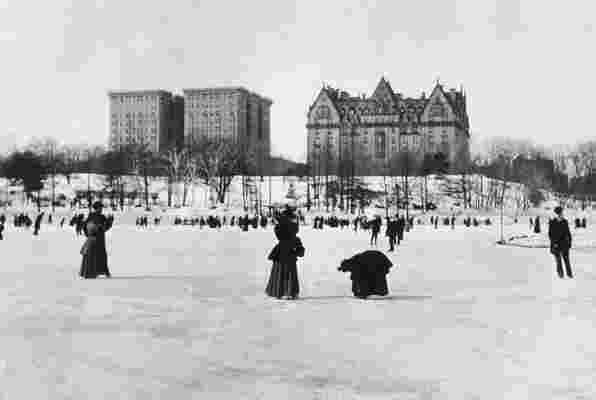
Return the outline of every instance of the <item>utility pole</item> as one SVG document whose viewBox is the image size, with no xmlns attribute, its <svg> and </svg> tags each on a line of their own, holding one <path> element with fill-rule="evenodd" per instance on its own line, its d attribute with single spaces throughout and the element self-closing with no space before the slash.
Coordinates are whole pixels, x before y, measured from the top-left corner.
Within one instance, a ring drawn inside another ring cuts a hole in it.
<svg viewBox="0 0 596 400">
<path fill-rule="evenodd" d="M 352 125 L 351 134 L 351 159 L 350 194 L 350 213 L 354 213 L 354 197 L 355 175 L 355 144 L 354 139 L 355 141 L 356 131 Z"/>
<path fill-rule="evenodd" d="M 53 214 L 55 211 L 55 172 L 56 174 L 55 168 L 54 149 L 54 145 L 50 143 L 50 153 L 52 168 L 52 187 L 51 208 Z"/>
<path fill-rule="evenodd" d="M 89 211 L 91 210 L 91 199 L 90 182 L 91 156 L 91 152 L 89 149 L 87 152 L 87 170 L 88 168 L 87 181 L 88 185 L 87 186 L 87 199 Z"/>
</svg>

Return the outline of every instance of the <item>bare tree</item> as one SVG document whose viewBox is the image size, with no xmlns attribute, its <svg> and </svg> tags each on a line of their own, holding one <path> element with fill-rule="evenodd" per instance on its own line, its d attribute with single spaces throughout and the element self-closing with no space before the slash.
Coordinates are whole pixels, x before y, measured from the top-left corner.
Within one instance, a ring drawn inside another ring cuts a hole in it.
<svg viewBox="0 0 596 400">
<path fill-rule="evenodd" d="M 195 139 L 191 144 L 191 153 L 192 163 L 195 167 L 191 173 L 198 179 L 207 185 L 215 191 L 217 196 L 217 202 L 223 204 L 225 200 L 225 196 L 235 175 L 239 173 L 246 173 L 252 164 L 253 157 L 240 146 L 232 138 L 220 137 L 215 138 L 202 136 Z"/>
<path fill-rule="evenodd" d="M 148 144 L 142 142 L 130 145 L 128 149 L 132 158 L 133 170 L 138 179 L 141 179 L 143 188 L 144 196 L 145 208 L 148 212 L 150 210 L 149 197 L 149 190 L 151 178 L 157 174 L 160 160 L 157 154 L 153 152 Z"/>
<path fill-rule="evenodd" d="M 403 203 L 405 206 L 406 219 L 409 217 L 409 205 L 411 197 L 410 188 L 410 180 L 409 178 L 416 175 L 420 169 L 421 163 L 420 157 L 417 153 L 406 148 L 403 148 L 397 153 L 393 155 L 389 161 L 389 168 L 391 177 L 400 176 L 402 180 L 403 196 Z"/>
<path fill-rule="evenodd" d="M 189 148 L 185 147 L 180 148 L 171 148 L 162 153 L 160 160 L 166 172 L 168 180 L 168 207 L 172 206 L 173 185 L 177 184 L 182 182 L 186 187 L 187 179 L 185 179 L 185 173 L 188 166 L 189 168 Z M 186 193 L 187 189 L 184 189 L 184 193 Z"/>
</svg>

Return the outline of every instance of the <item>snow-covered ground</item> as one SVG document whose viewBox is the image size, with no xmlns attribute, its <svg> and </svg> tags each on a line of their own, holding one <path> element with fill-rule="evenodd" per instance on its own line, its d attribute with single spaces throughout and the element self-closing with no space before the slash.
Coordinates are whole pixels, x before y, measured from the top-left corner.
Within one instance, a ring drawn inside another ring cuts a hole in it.
<svg viewBox="0 0 596 400">
<path fill-rule="evenodd" d="M 116 226 L 108 235 L 108 248 L 113 279 L 77 280 L 82 240 L 72 230 L 43 225 L 39 238 L 9 225 L 0 246 L 0 399 L 469 399 L 596 399 L 596 340 L 594 248 L 571 251 L 576 280 L 557 279 L 549 250 L 497 246 L 498 227 L 459 228 L 417 226 L 391 257 L 397 267 L 389 275 L 390 296 L 362 301 L 351 297 L 348 275 L 335 271 L 341 259 L 368 248 L 365 232 L 302 229 L 301 236 L 308 252 L 298 263 L 302 298 L 295 302 L 270 299 L 263 292 L 270 266 L 265 257 L 273 244 L 272 230 L 243 232 L 228 227 L 220 232 L 198 228 L 164 226 L 142 231 L 132 226 Z M 506 225 L 506 236 L 528 232 L 526 224 Z M 386 250 L 386 240 L 381 240 L 378 248 Z"/>
</svg>

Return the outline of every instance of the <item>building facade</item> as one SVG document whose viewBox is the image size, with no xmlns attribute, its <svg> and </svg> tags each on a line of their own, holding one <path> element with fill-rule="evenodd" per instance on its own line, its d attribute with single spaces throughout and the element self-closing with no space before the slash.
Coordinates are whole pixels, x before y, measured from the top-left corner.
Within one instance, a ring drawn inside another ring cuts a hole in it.
<svg viewBox="0 0 596 400">
<path fill-rule="evenodd" d="M 466 96 L 463 90 L 445 90 L 438 81 L 428 97 L 423 93 L 417 98 L 404 97 L 401 93 L 394 92 L 386 78 L 381 78 L 372 96 L 352 96 L 347 92 L 326 86 L 322 88 L 307 114 L 307 151 L 308 163 L 317 175 L 336 173 L 342 161 L 351 160 L 357 175 L 384 175 L 398 159 L 406 154 L 412 159 L 421 161 L 425 155 L 442 153 L 452 166 L 456 166 L 460 161 L 469 159 L 469 120 L 466 108 Z"/>
<path fill-rule="evenodd" d="M 180 96 L 174 96 L 169 92 L 161 90 L 145 90 L 143 91 L 121 91 L 108 93 L 110 118 L 109 149 L 115 149 L 132 144 L 146 144 L 150 150 L 156 152 L 178 145 L 182 144 L 184 131 L 184 99 Z"/>
<path fill-rule="evenodd" d="M 270 129 L 270 108 L 273 101 L 240 87 L 221 87 L 223 88 L 184 89 L 184 138 L 186 142 L 201 137 L 226 137 L 234 139 L 244 149 L 254 155 L 257 171 L 261 173 L 265 172 L 271 148 Z"/>
</svg>

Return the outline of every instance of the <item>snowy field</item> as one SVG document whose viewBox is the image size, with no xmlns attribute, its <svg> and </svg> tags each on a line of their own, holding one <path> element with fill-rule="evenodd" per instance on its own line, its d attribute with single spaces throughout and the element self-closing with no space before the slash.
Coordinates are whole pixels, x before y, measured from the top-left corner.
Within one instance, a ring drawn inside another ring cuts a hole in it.
<svg viewBox="0 0 596 400">
<path fill-rule="evenodd" d="M 341 259 L 368 248 L 365 232 L 302 229 L 301 236 L 308 252 L 298 263 L 302 298 L 296 302 L 268 299 L 263 293 L 270 266 L 265 257 L 273 244 L 273 231 L 242 232 L 227 228 L 222 231 L 167 226 L 141 231 L 132 226 L 117 226 L 107 234 L 112 279 L 77 280 L 82 240 L 73 231 L 44 225 L 39 238 L 9 225 L 0 246 L 0 319 L 0 399 L 474 399 L 595 399 L 596 366 L 596 296 L 595 249 L 583 249 L 571 252 L 576 280 L 558 280 L 549 250 L 497 246 L 498 227 L 465 228 L 417 227 L 391 257 L 397 267 L 389 276 L 390 296 L 363 301 L 351 297 L 349 276 L 335 271 Z M 527 232 L 526 223 L 507 227 L 506 236 Z M 387 249 L 384 237 L 378 248 Z"/>
</svg>

